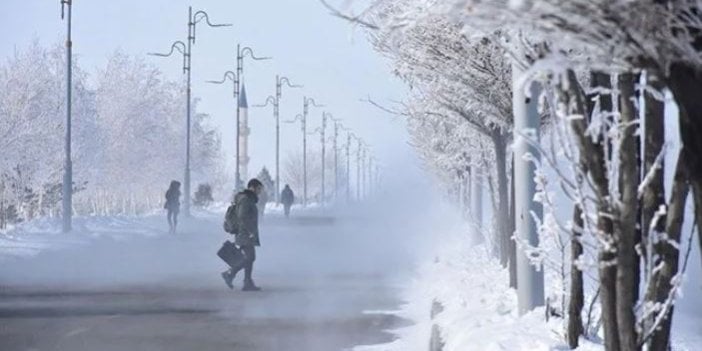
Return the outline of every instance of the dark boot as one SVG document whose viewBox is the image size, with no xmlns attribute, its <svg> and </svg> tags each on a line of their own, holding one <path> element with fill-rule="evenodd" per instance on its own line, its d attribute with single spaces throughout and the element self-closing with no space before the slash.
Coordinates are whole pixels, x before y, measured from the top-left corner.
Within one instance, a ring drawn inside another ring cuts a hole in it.
<svg viewBox="0 0 702 351">
<path fill-rule="evenodd" d="M 232 282 L 235 277 L 236 273 L 232 270 L 227 270 L 229 271 L 222 272 L 221 275 L 226 285 L 231 289 L 235 288 L 234 287 Z"/>
<path fill-rule="evenodd" d="M 243 285 L 242 291 L 261 291 L 261 288 L 255 285 L 253 281 L 254 280 L 245 280 L 244 283 L 244 287 Z"/>
</svg>

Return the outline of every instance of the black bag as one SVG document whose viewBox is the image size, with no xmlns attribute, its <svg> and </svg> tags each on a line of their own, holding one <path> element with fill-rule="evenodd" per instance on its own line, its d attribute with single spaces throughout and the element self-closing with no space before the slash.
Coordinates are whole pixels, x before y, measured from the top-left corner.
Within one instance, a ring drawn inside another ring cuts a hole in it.
<svg viewBox="0 0 702 351">
<path fill-rule="evenodd" d="M 223 228 L 227 233 L 234 234 L 238 234 L 238 220 L 236 212 L 237 208 L 235 203 L 229 206 L 227 210 L 225 215 L 225 219 L 223 224 Z"/>
<path fill-rule="evenodd" d="M 241 250 L 237 248 L 235 244 L 229 241 L 225 241 L 222 245 L 222 247 L 218 250 L 217 255 L 224 261 L 232 268 L 240 268 L 245 258 L 245 257 Z"/>
</svg>

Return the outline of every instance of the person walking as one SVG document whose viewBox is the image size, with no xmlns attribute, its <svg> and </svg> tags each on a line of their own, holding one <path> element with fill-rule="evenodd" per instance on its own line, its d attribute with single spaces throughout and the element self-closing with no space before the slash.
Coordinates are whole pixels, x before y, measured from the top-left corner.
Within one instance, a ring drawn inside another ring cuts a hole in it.
<svg viewBox="0 0 702 351">
<path fill-rule="evenodd" d="M 294 194 L 292 190 L 288 184 L 286 184 L 282 192 L 281 193 L 281 202 L 283 203 L 284 207 L 285 216 L 289 218 L 291 206 L 294 202 L 295 198 Z"/>
<path fill-rule="evenodd" d="M 181 183 L 177 181 L 173 180 L 170 184 L 169 188 L 166 192 L 165 196 L 166 200 L 164 207 L 167 211 L 167 218 L 169 225 L 169 233 L 175 234 L 178 221 L 178 217 L 180 206 L 180 199 L 181 193 L 180 189 Z"/>
<path fill-rule="evenodd" d="M 253 266 L 256 256 L 256 252 L 255 247 L 260 245 L 258 225 L 258 210 L 257 205 L 259 196 L 264 190 L 263 184 L 259 180 L 254 178 L 249 181 L 246 189 L 238 193 L 235 197 L 234 202 L 235 210 L 233 214 L 237 218 L 226 218 L 226 220 L 236 224 L 235 244 L 244 256 L 244 260 L 241 264 L 226 271 L 221 274 L 227 286 L 233 290 L 233 281 L 237 273 L 243 268 L 245 272 L 243 291 L 258 291 L 262 290 L 252 280 Z"/>
</svg>

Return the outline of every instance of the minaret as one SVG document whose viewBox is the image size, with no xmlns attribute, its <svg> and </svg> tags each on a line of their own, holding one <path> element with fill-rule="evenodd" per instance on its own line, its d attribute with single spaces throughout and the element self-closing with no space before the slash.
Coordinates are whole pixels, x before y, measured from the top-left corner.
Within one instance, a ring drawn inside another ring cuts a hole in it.
<svg viewBox="0 0 702 351">
<path fill-rule="evenodd" d="M 250 158 L 248 151 L 248 138 L 250 134 L 250 129 L 248 125 L 248 107 L 245 86 L 242 82 L 241 92 L 239 96 L 240 120 L 240 170 L 240 176 L 243 183 L 246 184 L 249 178 L 248 170 L 248 166 Z"/>
</svg>

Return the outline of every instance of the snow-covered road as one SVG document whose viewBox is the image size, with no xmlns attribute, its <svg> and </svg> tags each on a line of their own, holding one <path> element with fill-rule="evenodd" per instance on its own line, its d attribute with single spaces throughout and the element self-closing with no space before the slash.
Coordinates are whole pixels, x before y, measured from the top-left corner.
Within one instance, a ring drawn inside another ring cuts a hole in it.
<svg viewBox="0 0 702 351">
<path fill-rule="evenodd" d="M 411 225 L 406 216 L 387 213 L 381 216 L 371 210 L 355 210 L 340 215 L 332 212 L 310 211 L 290 220 L 276 216 L 268 217 L 262 226 L 262 242 L 253 277 L 264 290 L 258 294 L 239 291 L 241 276 L 234 291 L 226 288 L 219 274 L 226 267 L 214 254 L 227 236 L 221 229 L 221 215 L 203 214 L 184 224 L 180 234 L 171 236 L 160 230 L 160 216 L 124 223 L 123 232 L 132 234 L 120 235 L 119 225 L 114 225 L 109 236 L 103 231 L 56 250 L 45 250 L 30 258 L 3 258 L 0 273 L 0 342 L 3 350 L 342 350 L 357 345 L 391 341 L 393 336 L 383 330 L 408 323 L 386 312 L 399 309 L 399 292 L 413 267 L 417 245 L 410 237 L 413 232 L 420 233 L 427 228 Z"/>
</svg>

